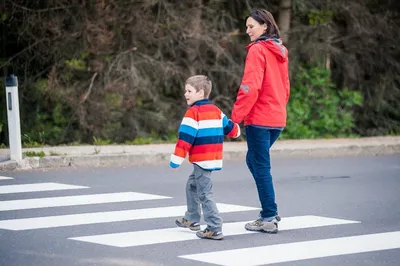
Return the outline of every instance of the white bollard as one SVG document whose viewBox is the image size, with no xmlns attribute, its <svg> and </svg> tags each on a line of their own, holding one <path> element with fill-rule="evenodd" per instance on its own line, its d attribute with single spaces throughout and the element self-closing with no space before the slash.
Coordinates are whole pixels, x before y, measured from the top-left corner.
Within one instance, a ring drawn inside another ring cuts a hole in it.
<svg viewBox="0 0 400 266">
<path fill-rule="evenodd" d="M 10 159 L 18 161 L 22 160 L 22 150 L 21 139 L 20 120 L 19 108 L 18 87 L 18 80 L 16 76 L 11 75 L 6 78 L 6 93 L 7 111 L 8 123 L 9 137 L 10 155 Z"/>
</svg>

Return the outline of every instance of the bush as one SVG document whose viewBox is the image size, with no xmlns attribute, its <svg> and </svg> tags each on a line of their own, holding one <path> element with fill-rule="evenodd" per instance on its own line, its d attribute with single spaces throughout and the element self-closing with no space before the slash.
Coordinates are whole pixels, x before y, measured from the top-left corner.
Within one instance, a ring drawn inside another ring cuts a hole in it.
<svg viewBox="0 0 400 266">
<path fill-rule="evenodd" d="M 25 157 L 38 157 L 43 158 L 45 155 L 46 154 L 42 151 L 38 152 L 32 151 L 27 151 L 23 153 Z"/>
<path fill-rule="evenodd" d="M 361 104 L 362 99 L 360 93 L 346 89 L 341 90 L 337 90 L 331 79 L 331 75 L 329 71 L 323 68 L 310 66 L 306 67 L 302 66 L 295 73 L 291 86 L 291 94 L 288 106 L 288 118 L 287 125 L 282 135 L 282 138 L 290 139 L 317 138 L 349 137 L 357 135 L 352 134 L 354 125 L 353 111 L 353 107 Z"/>
</svg>

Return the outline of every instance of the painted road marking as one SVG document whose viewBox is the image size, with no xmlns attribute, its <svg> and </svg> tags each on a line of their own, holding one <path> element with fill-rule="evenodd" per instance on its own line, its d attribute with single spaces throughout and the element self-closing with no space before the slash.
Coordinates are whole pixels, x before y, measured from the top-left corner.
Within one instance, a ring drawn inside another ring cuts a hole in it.
<svg viewBox="0 0 400 266">
<path fill-rule="evenodd" d="M 73 196 L 53 197 L 32 199 L 16 200 L 4 201 L 0 201 L 0 211 L 20 210 L 27 209 L 32 209 L 54 207 L 84 205 L 94 204 L 123 202 L 136 201 L 152 200 L 172 198 L 163 196 L 142 193 L 130 192 L 124 192 L 122 193 L 107 193 L 101 194 L 83 195 Z"/>
<path fill-rule="evenodd" d="M 237 249 L 180 256 L 182 258 L 214 264 L 226 266 L 240 266 L 244 265 L 249 266 L 267 265 L 269 264 L 287 262 L 310 259 L 334 256 L 359 253 L 400 248 L 400 231 L 355 236 L 309 241 L 264 246 L 249 248 Z"/>
<path fill-rule="evenodd" d="M 172 228 L 140 231 L 108 234 L 86 236 L 80 237 L 73 237 L 69 239 L 75 240 L 111 246 L 118 247 L 129 247 L 174 242 L 199 239 L 194 232 L 184 228 Z M 293 217 L 283 218 L 279 225 L 281 230 L 290 230 L 317 227 L 336 225 L 352 224 L 361 222 L 317 216 L 299 216 Z M 233 223 L 227 223 L 223 224 L 223 230 L 224 236 L 230 236 L 256 233 L 258 232 L 249 231 L 245 230 L 244 226 L 246 222 L 237 222 Z"/>
<path fill-rule="evenodd" d="M 118 211 L 99 212 L 68 215 L 52 216 L 31 218 L 4 220 L 0 220 L 0 229 L 15 230 L 25 230 L 45 228 L 79 225 L 102 223 L 124 221 L 128 221 L 144 219 L 161 218 L 181 216 L 185 213 L 187 207 L 185 206 L 176 206 L 164 207 L 141 209 Z M 217 204 L 220 213 L 250 211 L 258 210 L 258 208 L 248 207 L 236 205 L 224 204 Z"/>
<path fill-rule="evenodd" d="M 32 184 L 10 185 L 8 185 L 0 186 L 0 194 L 20 193 L 25 192 L 33 192 L 46 191 L 63 190 L 74 189 L 78 189 L 89 188 L 85 186 L 67 185 L 68 184 L 55 183 L 34 183 Z"/>
</svg>

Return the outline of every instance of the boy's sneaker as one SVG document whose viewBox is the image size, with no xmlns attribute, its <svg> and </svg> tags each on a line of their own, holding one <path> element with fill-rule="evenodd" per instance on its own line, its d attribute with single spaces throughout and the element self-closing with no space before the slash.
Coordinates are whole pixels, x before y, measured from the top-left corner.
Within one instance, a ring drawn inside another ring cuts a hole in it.
<svg viewBox="0 0 400 266">
<path fill-rule="evenodd" d="M 258 231 L 267 233 L 276 234 L 278 231 L 278 223 L 280 220 L 280 216 L 273 218 L 270 222 L 262 221 L 262 219 L 257 219 L 256 221 L 245 224 L 245 229 L 251 231 Z"/>
<path fill-rule="evenodd" d="M 193 231 L 197 231 L 200 230 L 200 224 L 197 222 L 193 222 L 189 221 L 184 218 L 179 219 L 175 220 L 176 225 L 178 225 L 180 227 L 188 228 Z"/>
<path fill-rule="evenodd" d="M 210 231 L 210 230 L 206 228 L 206 229 L 202 231 L 198 231 L 196 234 L 199 238 L 206 239 L 219 240 L 223 239 L 224 236 L 223 236 L 222 232 L 220 232 Z"/>
</svg>

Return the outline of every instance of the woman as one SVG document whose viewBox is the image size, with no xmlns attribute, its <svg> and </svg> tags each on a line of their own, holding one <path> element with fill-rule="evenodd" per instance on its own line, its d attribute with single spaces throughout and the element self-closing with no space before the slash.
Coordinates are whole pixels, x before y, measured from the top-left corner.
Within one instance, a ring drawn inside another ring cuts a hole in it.
<svg viewBox="0 0 400 266">
<path fill-rule="evenodd" d="M 244 120 L 248 150 L 246 158 L 247 165 L 255 180 L 262 209 L 258 220 L 246 224 L 245 229 L 253 231 L 261 231 L 269 233 L 277 233 L 280 219 L 277 212 L 277 207 L 271 173 L 270 149 L 286 125 L 286 106 L 289 98 L 290 90 L 288 70 L 288 51 L 282 44 L 278 27 L 271 13 L 265 10 L 254 10 L 246 19 L 246 32 L 250 38 L 251 42 L 246 48 L 248 52 L 246 59 L 243 77 L 232 112 L 231 119 L 236 123 L 240 123 Z"/>
</svg>

